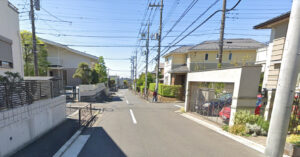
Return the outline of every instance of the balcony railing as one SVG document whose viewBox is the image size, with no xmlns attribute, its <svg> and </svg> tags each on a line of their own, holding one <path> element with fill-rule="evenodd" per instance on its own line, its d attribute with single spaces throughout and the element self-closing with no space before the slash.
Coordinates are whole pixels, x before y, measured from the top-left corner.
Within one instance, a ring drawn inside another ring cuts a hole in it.
<svg viewBox="0 0 300 157">
<path fill-rule="evenodd" d="M 62 61 L 63 60 L 57 57 L 47 57 L 48 62 L 50 62 L 50 65 L 57 65 L 62 66 L 63 61 L 62 63 Z"/>
<path fill-rule="evenodd" d="M 214 63 L 200 62 L 194 62 L 189 64 L 189 71 L 192 72 L 196 72 L 209 70 L 220 69 L 219 67 L 218 69 L 218 63 Z M 222 65 L 221 69 L 238 67 L 243 66 L 250 66 L 255 64 L 255 62 L 253 61 L 248 61 L 246 62 L 230 63 L 222 63 Z"/>
</svg>

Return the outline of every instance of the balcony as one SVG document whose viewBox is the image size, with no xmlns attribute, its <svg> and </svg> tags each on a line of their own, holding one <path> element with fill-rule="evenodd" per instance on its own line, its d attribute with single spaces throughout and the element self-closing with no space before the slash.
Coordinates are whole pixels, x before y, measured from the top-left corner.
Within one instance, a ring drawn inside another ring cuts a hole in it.
<svg viewBox="0 0 300 157">
<path fill-rule="evenodd" d="M 189 72 L 196 72 L 212 70 L 219 69 L 218 67 L 218 63 L 217 62 L 213 63 L 209 62 L 191 62 L 193 63 L 189 63 Z M 255 64 L 255 62 L 253 61 L 247 61 L 243 62 L 239 62 L 233 63 L 226 62 L 222 63 L 222 68 L 220 69 L 225 69 L 237 67 L 246 66 L 251 66 Z"/>
<path fill-rule="evenodd" d="M 50 67 L 61 67 L 63 62 L 61 61 L 63 60 L 57 57 L 47 57 L 48 62 L 50 63 Z"/>
</svg>

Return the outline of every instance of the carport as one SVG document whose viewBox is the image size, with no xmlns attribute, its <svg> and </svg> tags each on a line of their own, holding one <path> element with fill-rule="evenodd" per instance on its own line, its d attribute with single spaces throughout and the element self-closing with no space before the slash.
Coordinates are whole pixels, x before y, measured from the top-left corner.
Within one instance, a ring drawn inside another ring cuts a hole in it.
<svg viewBox="0 0 300 157">
<path fill-rule="evenodd" d="M 232 84 L 231 89 L 232 87 L 232 98 L 229 125 L 234 125 L 234 115 L 238 110 L 243 109 L 254 111 L 255 108 L 256 96 L 258 92 L 259 83 L 261 70 L 261 66 L 241 66 L 243 67 L 238 67 L 227 69 L 213 70 L 200 72 L 196 72 L 188 73 L 187 76 L 185 107 L 185 111 L 189 112 L 193 111 L 194 104 L 198 98 L 197 85 L 195 87 L 195 83 L 220 83 L 224 83 L 229 85 Z M 208 98 L 211 92 L 208 90 L 206 91 Z"/>
</svg>

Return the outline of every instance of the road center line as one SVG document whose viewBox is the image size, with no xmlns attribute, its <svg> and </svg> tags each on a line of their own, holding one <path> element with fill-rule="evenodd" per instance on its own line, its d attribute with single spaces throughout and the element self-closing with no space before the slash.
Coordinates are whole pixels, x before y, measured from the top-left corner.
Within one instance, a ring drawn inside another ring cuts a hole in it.
<svg viewBox="0 0 300 157">
<path fill-rule="evenodd" d="M 133 123 L 136 124 L 137 124 L 137 122 L 134 115 L 132 110 L 130 108 L 130 112 L 132 119 Z"/>
</svg>

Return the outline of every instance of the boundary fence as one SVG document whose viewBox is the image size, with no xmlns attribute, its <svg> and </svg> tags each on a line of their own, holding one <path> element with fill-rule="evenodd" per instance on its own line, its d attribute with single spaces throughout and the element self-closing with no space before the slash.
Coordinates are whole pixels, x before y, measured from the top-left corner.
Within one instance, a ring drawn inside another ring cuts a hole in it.
<svg viewBox="0 0 300 157">
<path fill-rule="evenodd" d="M 61 93 L 59 88 L 58 81 L 54 81 L 50 80 L 52 81 L 26 81 L 7 83 L 0 83 L 0 111 L 3 110 L 17 107 L 18 106 L 27 105 L 31 104 L 35 101 L 52 98 L 62 95 L 59 93 Z"/>
</svg>

